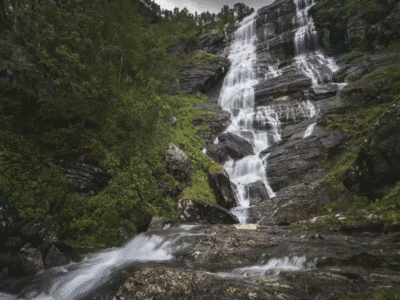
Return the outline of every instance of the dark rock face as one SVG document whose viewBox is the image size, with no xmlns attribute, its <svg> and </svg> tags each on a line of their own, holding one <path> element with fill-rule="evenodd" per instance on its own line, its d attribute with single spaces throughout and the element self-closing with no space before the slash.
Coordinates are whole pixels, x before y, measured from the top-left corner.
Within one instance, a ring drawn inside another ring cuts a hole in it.
<svg viewBox="0 0 400 300">
<path fill-rule="evenodd" d="M 52 245 L 49 250 L 44 261 L 44 265 L 46 268 L 50 267 L 66 265 L 71 261 L 63 254 L 61 252 L 56 246 Z"/>
<path fill-rule="evenodd" d="M 190 180 L 193 173 L 193 168 L 191 163 L 189 159 L 183 151 L 173 144 L 169 144 L 169 149 L 166 154 L 165 159 L 166 166 L 169 173 L 179 180 L 186 181 Z"/>
<path fill-rule="evenodd" d="M 211 145 L 208 150 L 208 154 L 217 162 L 222 164 L 230 158 L 237 160 L 249 155 L 254 155 L 253 147 L 250 142 L 238 136 L 231 133 L 226 133 L 218 136 L 219 145 Z"/>
<path fill-rule="evenodd" d="M 73 190 L 83 195 L 87 195 L 92 191 L 97 193 L 106 186 L 111 178 L 106 169 L 103 162 L 95 160 L 87 155 L 83 155 L 77 159 L 63 159 L 49 158 L 49 161 L 53 164 L 61 168 L 63 172 L 67 178 Z"/>
<path fill-rule="evenodd" d="M 330 196 L 323 186 L 314 184 L 300 184 L 296 185 L 291 185 L 280 190 L 275 198 L 262 202 L 251 209 L 250 213 L 252 217 L 258 224 L 267 226 L 276 225 L 288 225 L 294 222 L 305 219 L 310 215 L 318 212 L 318 206 L 324 205 L 330 202 Z"/>
<path fill-rule="evenodd" d="M 225 40 L 225 36 L 222 34 L 217 33 L 219 32 L 215 32 L 210 34 L 204 35 L 200 35 L 199 37 L 202 49 L 202 50 L 207 52 L 211 54 L 222 54 L 226 41 Z"/>
<path fill-rule="evenodd" d="M 208 145 L 212 144 L 217 136 L 225 130 L 231 123 L 231 114 L 228 112 L 223 110 L 219 105 L 212 104 L 210 105 L 195 105 L 195 109 L 199 109 L 205 112 L 205 116 L 192 121 L 193 126 L 199 126 L 206 125 L 208 128 L 208 130 L 199 131 L 199 135 L 205 140 Z"/>
<path fill-rule="evenodd" d="M 230 182 L 229 176 L 223 167 L 222 168 L 213 172 L 208 172 L 208 179 L 209 183 L 213 190 L 218 204 L 219 205 L 227 209 L 230 209 L 238 205 L 238 200 L 235 192 L 232 187 L 231 180 Z"/>
<path fill-rule="evenodd" d="M 196 69 L 190 68 L 184 71 L 186 74 L 181 76 L 179 80 L 180 90 L 181 93 L 192 93 L 201 92 L 203 93 L 209 90 L 225 75 L 231 64 L 228 58 L 220 57 L 218 61 L 217 60 L 210 63 L 210 67 L 202 69 Z"/>
<path fill-rule="evenodd" d="M 299 124 L 285 127 L 282 133 L 282 142 L 270 149 L 270 154 L 267 161 L 267 176 L 271 187 L 275 192 L 292 184 L 301 183 L 305 181 L 310 182 L 323 178 L 327 172 L 323 170 L 318 173 L 318 165 L 327 159 L 334 159 L 340 157 L 340 153 L 343 153 L 343 145 L 352 135 L 339 131 L 327 131 L 316 125 L 311 136 L 305 139 L 304 136 L 306 130 L 313 120 L 306 120 Z"/>
<path fill-rule="evenodd" d="M 360 151 L 356 160 L 349 170 L 346 173 L 344 184 L 347 188 L 373 199 L 382 195 L 385 188 L 393 186 L 396 182 L 400 180 L 400 133 L 398 129 L 400 124 L 399 122 L 400 116 L 400 104 L 396 103 L 389 108 L 379 119 L 375 125 L 368 140 Z"/>
<path fill-rule="evenodd" d="M 202 224 L 233 224 L 240 223 L 236 216 L 226 209 L 221 206 L 215 204 L 197 200 L 189 200 L 187 201 L 179 201 L 178 206 L 178 215 L 181 220 L 187 222 L 192 222 Z"/>
<path fill-rule="evenodd" d="M 278 77 L 263 81 L 255 86 L 255 97 L 256 105 L 259 106 L 270 104 L 272 100 L 286 95 L 293 94 L 300 92 L 312 86 L 312 80 L 306 76 L 302 73 L 299 73 L 294 66 L 290 66 L 284 70 L 284 74 Z M 300 93 L 300 101 L 303 97 Z"/>
<path fill-rule="evenodd" d="M 269 195 L 264 183 L 261 181 L 257 181 L 257 182 L 249 184 L 245 187 L 246 195 L 247 193 L 249 200 L 250 198 L 250 205 L 252 206 L 269 199 Z"/>
</svg>

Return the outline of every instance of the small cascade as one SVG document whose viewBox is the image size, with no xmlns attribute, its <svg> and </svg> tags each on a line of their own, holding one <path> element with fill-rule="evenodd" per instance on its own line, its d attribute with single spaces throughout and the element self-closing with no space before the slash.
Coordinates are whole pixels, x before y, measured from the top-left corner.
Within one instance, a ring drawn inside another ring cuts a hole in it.
<svg viewBox="0 0 400 300">
<path fill-rule="evenodd" d="M 290 257 L 286 256 L 282 258 L 274 258 L 269 260 L 266 264 L 249 267 L 235 269 L 230 272 L 221 272 L 213 274 L 220 277 L 229 278 L 242 278 L 258 276 L 267 277 L 273 277 L 278 276 L 281 271 L 292 271 L 311 270 L 316 268 L 316 264 L 317 260 L 308 261 L 304 255 L 300 257 L 296 256 Z"/>
<path fill-rule="evenodd" d="M 312 123 L 314 124 L 309 125 L 305 132 L 304 136 L 303 137 L 303 138 L 307 138 L 307 137 L 311 136 L 317 123 Z"/>
<path fill-rule="evenodd" d="M 40 275 L 43 279 L 43 283 L 39 283 L 31 286 L 18 296 L 0 293 L 0 300 L 28 299 L 45 300 L 70 300 L 77 299 L 88 294 L 91 291 L 101 286 L 109 281 L 114 273 L 134 263 L 139 263 L 149 261 L 168 261 L 174 258 L 173 254 L 187 245 L 181 242 L 181 238 L 199 234 L 194 231 L 200 226 L 186 225 L 175 228 L 169 228 L 159 233 L 143 233 L 137 236 L 123 247 L 109 249 L 89 256 L 79 263 L 72 263 L 66 266 L 51 269 L 46 271 L 47 273 Z"/>
<path fill-rule="evenodd" d="M 308 15 L 310 8 L 315 4 L 314 0 L 294 0 L 296 8 L 296 15 L 293 19 L 293 22 L 298 28 L 296 32 L 294 41 L 296 54 L 295 61 L 299 69 L 305 73 L 307 77 L 311 78 L 312 82 L 314 86 L 320 85 L 331 81 L 332 77 L 332 73 L 339 69 L 334 60 L 325 56 L 318 48 L 318 44 L 317 31 L 312 17 Z"/>
</svg>

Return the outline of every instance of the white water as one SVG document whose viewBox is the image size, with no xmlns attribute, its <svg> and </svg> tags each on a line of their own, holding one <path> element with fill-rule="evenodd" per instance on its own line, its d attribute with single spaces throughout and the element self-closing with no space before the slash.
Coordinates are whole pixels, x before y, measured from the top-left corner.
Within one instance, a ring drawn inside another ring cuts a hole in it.
<svg viewBox="0 0 400 300">
<path fill-rule="evenodd" d="M 52 300 L 69 300 L 76 299 L 107 282 L 113 273 L 136 262 L 157 261 L 165 261 L 173 259 L 173 253 L 188 245 L 180 242 L 182 237 L 194 235 L 200 235 L 192 232 L 197 226 L 189 226 L 188 225 L 175 228 L 170 228 L 160 233 L 144 233 L 139 235 L 130 241 L 125 247 L 110 249 L 89 256 L 79 263 L 75 263 L 59 268 L 55 268 L 52 270 L 55 274 L 46 278 L 54 278 L 46 290 L 39 292 L 37 291 L 24 293 L 23 299 Z M 0 293 L 0 300 L 15 300 L 16 296 Z"/>
<path fill-rule="evenodd" d="M 305 256 L 297 257 L 299 256 L 294 256 L 290 258 L 286 256 L 282 258 L 274 258 L 269 260 L 266 264 L 262 265 L 258 265 L 250 267 L 238 268 L 233 270 L 229 272 L 219 272 L 213 274 L 220 277 L 229 278 L 241 278 L 257 276 L 268 277 L 273 277 L 278 275 L 282 271 L 293 271 L 310 270 L 316 268 L 316 259 L 312 261 L 307 262 L 306 258 Z"/>
<path fill-rule="evenodd" d="M 239 219 L 242 224 L 246 224 L 247 214 L 247 209 L 250 204 L 250 200 L 246 195 L 246 185 L 261 180 L 265 185 L 271 198 L 275 196 L 269 185 L 266 174 L 266 158 L 259 155 L 261 151 L 267 149 L 269 144 L 280 140 L 280 124 L 278 116 L 272 108 L 266 107 L 260 107 L 255 110 L 254 100 L 255 96 L 253 86 L 257 84 L 259 81 L 256 71 L 256 41 L 257 43 L 255 18 L 257 13 L 256 12 L 243 20 L 239 29 L 235 32 L 233 40 L 230 47 L 230 53 L 229 58 L 232 64 L 225 79 L 224 84 L 221 90 L 219 102 L 223 109 L 231 112 L 232 118 L 232 124 L 228 127 L 226 131 L 242 137 L 249 141 L 253 146 L 255 155 L 248 156 L 238 161 L 230 160 L 226 162 L 224 166 L 228 173 L 232 182 L 236 184 L 238 192 L 239 207 L 234 209 L 233 212 Z M 271 135 L 265 130 L 254 130 L 254 124 L 260 128 L 269 124 L 271 128 Z M 271 70 L 276 71 L 272 66 Z"/>
<path fill-rule="evenodd" d="M 331 81 L 333 72 L 337 71 L 339 68 L 333 59 L 325 56 L 318 48 L 318 44 L 317 31 L 313 19 L 308 13 L 311 7 L 315 4 L 314 0 L 294 0 L 296 7 L 296 15 L 293 19 L 293 23 L 298 26 L 298 28 L 295 34 L 295 46 L 296 54 L 295 61 L 299 69 L 303 71 L 312 81 L 313 85 L 319 85 Z"/>
<path fill-rule="evenodd" d="M 305 132 L 305 133 L 303 137 L 304 138 L 306 138 L 312 135 L 315 127 L 317 123 L 312 123 L 314 124 L 309 125 Z"/>
<path fill-rule="evenodd" d="M 255 100 L 254 86 L 260 82 L 256 72 L 257 66 L 256 45 L 257 41 L 255 20 L 256 12 L 245 18 L 235 33 L 230 47 L 229 58 L 232 64 L 227 74 L 220 94 L 219 103 L 223 109 L 231 112 L 231 124 L 226 131 L 244 138 L 251 143 L 255 154 L 236 161 L 229 159 L 224 166 L 232 182 L 237 186 L 238 206 L 232 211 L 238 218 L 241 224 L 246 224 L 248 217 L 247 213 L 250 206 L 250 200 L 246 191 L 248 184 L 258 181 L 263 182 L 271 199 L 276 196 L 269 184 L 266 171 L 268 155 L 262 155 L 263 151 L 275 143 L 281 141 L 281 123 L 278 112 L 271 106 L 255 107 Z M 299 33 L 304 32 L 308 34 L 308 24 L 314 24 L 307 16 L 308 10 L 311 6 L 307 6 L 305 10 L 299 8 L 293 21 L 305 27 L 300 27 L 295 39 L 296 48 L 302 48 L 306 41 Z M 296 56 L 297 65 L 318 85 L 318 80 L 314 74 L 319 74 L 319 70 L 306 60 L 306 56 Z M 314 118 L 317 114 L 316 108 L 309 100 L 299 104 L 299 110 L 305 118 Z M 268 65 L 269 72 L 263 76 L 265 80 L 282 75 L 275 64 Z M 317 53 L 309 56 L 323 63 L 324 55 Z"/>
</svg>

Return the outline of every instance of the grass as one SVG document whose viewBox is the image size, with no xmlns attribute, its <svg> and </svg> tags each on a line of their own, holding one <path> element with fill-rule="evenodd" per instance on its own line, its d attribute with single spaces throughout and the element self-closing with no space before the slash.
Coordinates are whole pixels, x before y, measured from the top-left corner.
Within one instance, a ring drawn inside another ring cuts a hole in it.
<svg viewBox="0 0 400 300">
<path fill-rule="evenodd" d="M 206 69 L 213 70 L 215 69 L 215 65 L 222 67 L 225 63 L 226 58 L 225 58 L 215 55 L 210 54 L 204 51 L 198 50 L 196 50 L 190 54 L 182 61 L 181 66 L 185 69 L 189 68 L 200 69 Z"/>
</svg>

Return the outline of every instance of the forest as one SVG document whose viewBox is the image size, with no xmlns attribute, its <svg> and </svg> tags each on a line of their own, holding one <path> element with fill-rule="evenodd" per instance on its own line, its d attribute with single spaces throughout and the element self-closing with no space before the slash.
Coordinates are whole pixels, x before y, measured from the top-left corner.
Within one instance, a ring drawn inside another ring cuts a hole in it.
<svg viewBox="0 0 400 300">
<path fill-rule="evenodd" d="M 200 48 L 199 36 L 215 32 L 221 33 L 255 10 L 238 2 L 232 9 L 225 5 L 218 14 L 203 13 L 191 15 L 187 9 L 163 10 L 152 1 L 126 0 L 111 1 L 103 0 L 82 1 L 22 0 L 1 0 L 0 6 L 0 185 L 3 196 L 1 201 L 8 204 L 9 209 L 25 219 L 45 216 L 52 224 L 52 231 L 64 238 L 80 238 L 86 246 L 119 243 L 118 229 L 122 228 L 131 235 L 143 224 L 147 224 L 153 215 L 160 215 L 172 220 L 176 218 L 176 203 L 163 194 L 158 184 L 165 176 L 164 153 L 170 142 L 174 142 L 184 149 L 195 162 L 197 171 L 193 184 L 210 198 L 211 192 L 205 177 L 210 159 L 201 153 L 200 149 L 204 142 L 198 137 L 189 120 L 193 104 L 208 101 L 201 95 L 172 95 L 171 88 L 180 73 L 183 61 L 194 59 L 188 54 Z M 74 192 L 60 168 L 51 162 L 81 158 L 103 163 L 111 179 L 104 189 L 84 195 Z M 177 129 L 166 125 L 174 115 L 181 120 Z M 181 45 L 190 45 L 187 51 L 178 50 Z"/>
</svg>

